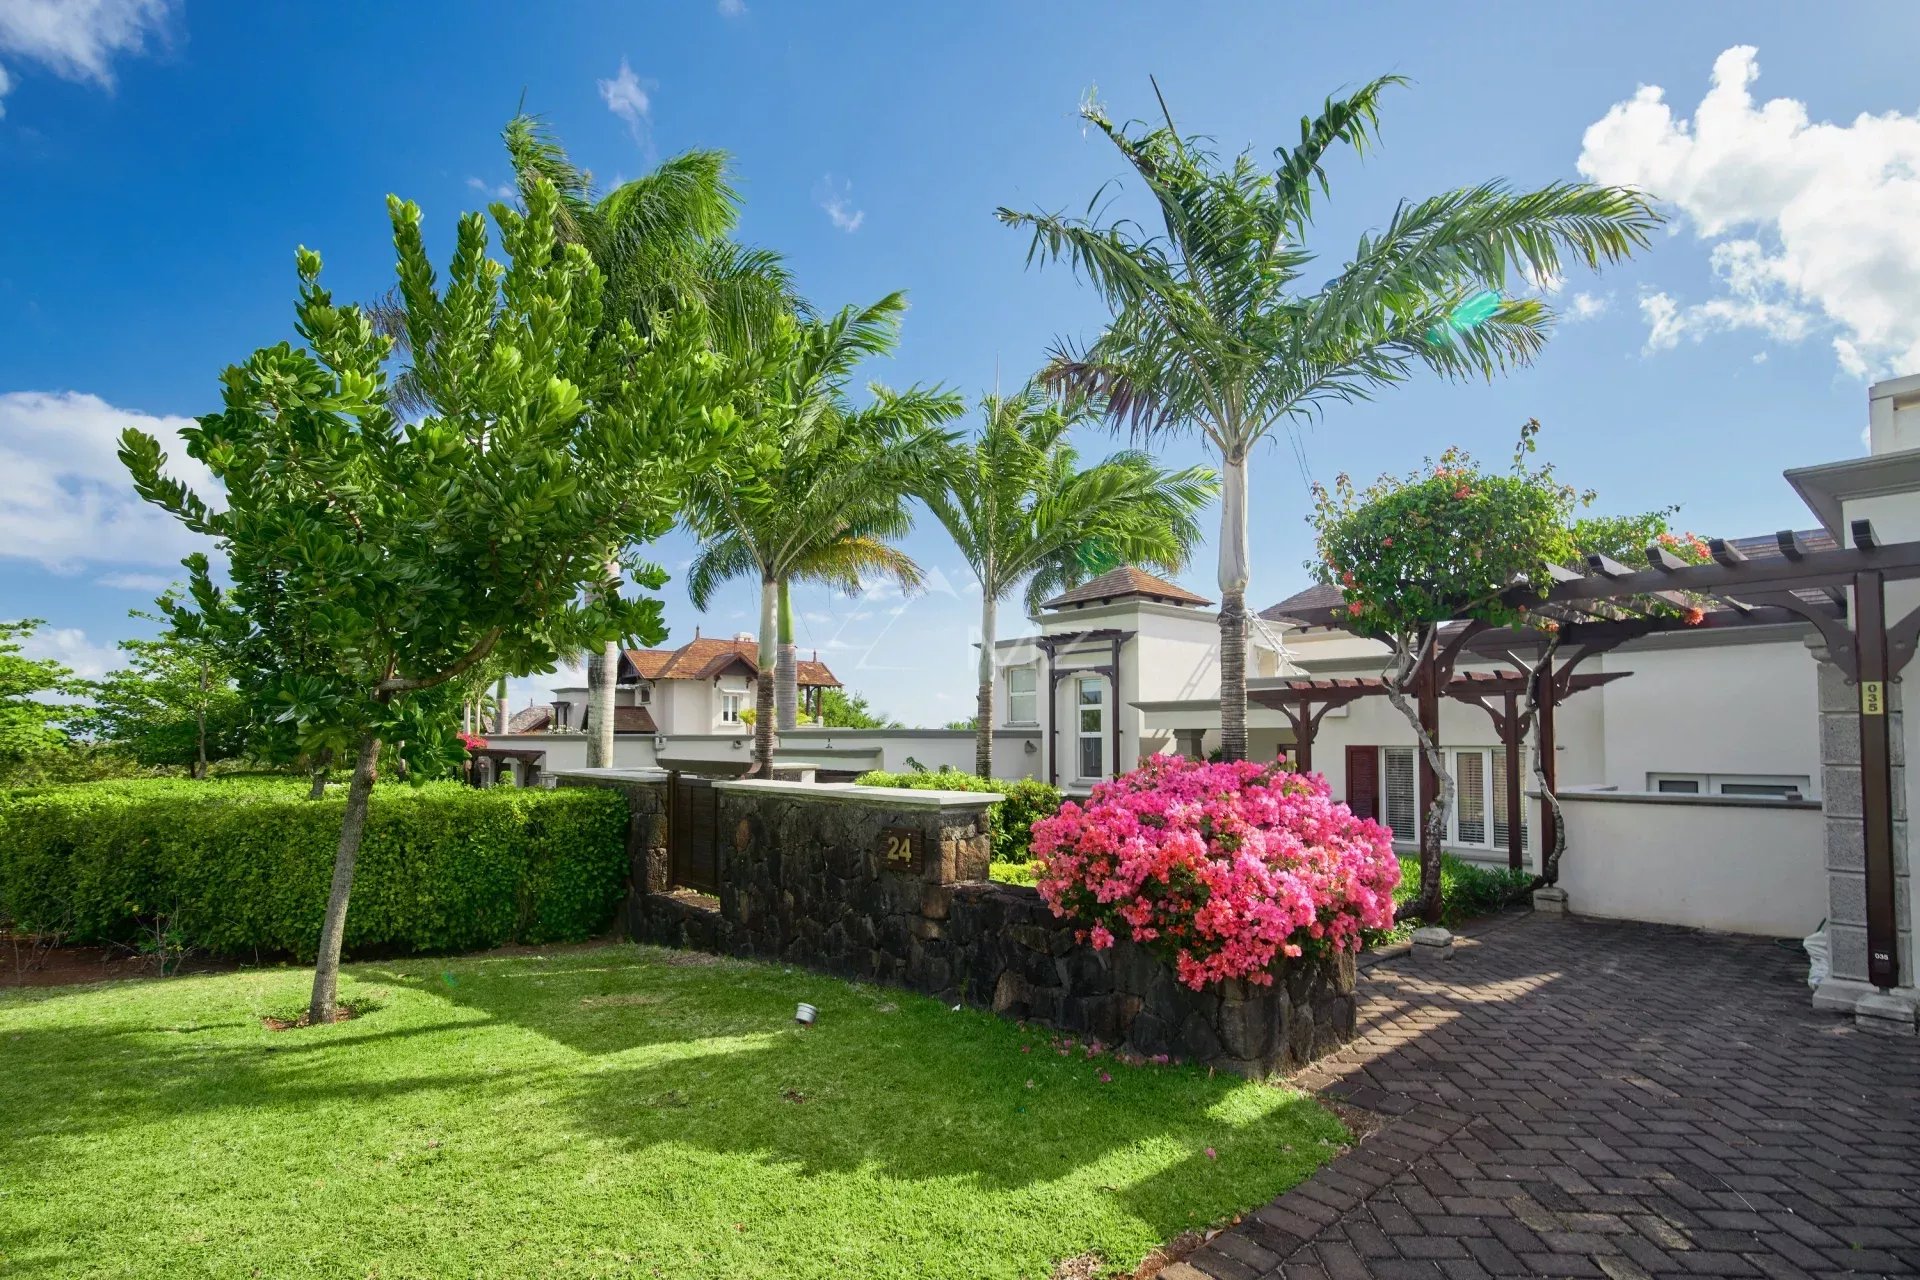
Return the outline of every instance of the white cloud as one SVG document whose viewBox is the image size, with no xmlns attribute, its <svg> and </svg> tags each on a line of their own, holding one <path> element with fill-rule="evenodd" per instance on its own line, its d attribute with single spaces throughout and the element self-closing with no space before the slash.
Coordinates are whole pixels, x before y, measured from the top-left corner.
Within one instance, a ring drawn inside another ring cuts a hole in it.
<svg viewBox="0 0 1920 1280">
<path fill-rule="evenodd" d="M 125 654 L 115 646 L 97 644 L 89 640 L 83 629 L 42 627 L 21 643 L 22 655 L 32 658 L 55 660 L 65 665 L 81 678 L 94 680 L 124 664 Z"/>
<path fill-rule="evenodd" d="M 120 54 L 138 55 L 147 49 L 150 39 L 161 33 L 172 6 L 169 0 L 0 0 L 0 54 L 40 67 L 61 78 L 110 90 L 114 87 L 113 60 Z M 15 85 L 5 67 L 0 66 L 0 99 Z"/>
<path fill-rule="evenodd" d="M 1640 308 L 1649 325 L 1648 350 L 1662 350 L 1716 331 L 1755 330 L 1777 342 L 1798 342 L 1818 332 L 1832 333 L 1837 361 L 1853 376 L 1920 369 L 1920 312 L 1910 302 L 1920 291 L 1920 114 L 1859 115 L 1851 124 L 1811 123 L 1806 104 L 1786 97 L 1756 104 L 1748 88 L 1760 74 L 1753 46 L 1735 46 L 1715 59 L 1711 86 L 1690 120 L 1676 117 L 1658 86 L 1643 86 L 1586 130 L 1578 167 L 1593 181 L 1638 186 L 1674 207 L 1699 239 L 1712 245 L 1710 261 L 1721 291 L 1704 302 L 1686 303 L 1663 292 L 1641 298 Z"/>
<path fill-rule="evenodd" d="M 611 79 L 602 79 L 597 82 L 600 95 L 610 111 L 625 122 L 636 140 L 643 140 L 650 118 L 650 98 L 645 85 L 634 73 L 627 60 L 623 56 L 617 76 Z"/>
<path fill-rule="evenodd" d="M 717 0 L 717 9 L 722 16 L 731 19 L 742 17 L 747 12 L 747 6 L 743 0 Z"/>
<path fill-rule="evenodd" d="M 516 199 L 519 193 L 512 185 L 504 183 L 498 184 L 490 184 L 484 179 L 470 175 L 466 180 L 466 185 L 471 189 L 483 193 L 503 201 Z"/>
<path fill-rule="evenodd" d="M 99 585 L 110 588 L 147 592 L 156 594 L 184 580 L 184 575 L 130 572 L 105 574 L 97 580 Z"/>
<path fill-rule="evenodd" d="M 11 77 L 4 66 L 0 66 L 0 119 L 5 117 L 5 97 L 12 87 Z"/>
<path fill-rule="evenodd" d="M 7 501 L 0 505 L 0 556 L 31 561 L 67 573 L 86 563 L 171 567 L 190 551 L 207 549 L 208 541 L 185 530 L 174 518 L 139 499 L 116 453 L 121 430 L 134 426 L 157 438 L 169 459 L 168 471 L 210 502 L 219 502 L 222 492 L 202 464 L 187 458 L 178 432 L 192 420 L 181 417 L 157 417 L 111 406 L 96 396 L 72 392 L 13 392 L 0 394 L 0 475 L 7 477 Z"/>
<path fill-rule="evenodd" d="M 1768 359 L 1768 352 L 1762 351 L 1752 355 L 1751 362 L 1757 365 L 1766 363 Z"/>
<path fill-rule="evenodd" d="M 864 211 L 853 206 L 850 183 L 836 180 L 829 174 L 814 187 L 813 197 L 817 205 L 826 212 L 833 226 L 841 231 L 852 233 L 858 231 L 864 222 Z"/>
<path fill-rule="evenodd" d="M 1579 321 L 1595 318 L 1605 313 L 1610 305 L 1610 296 L 1596 295 L 1584 292 L 1578 292 L 1573 295 L 1566 314 L 1570 321 Z"/>
</svg>

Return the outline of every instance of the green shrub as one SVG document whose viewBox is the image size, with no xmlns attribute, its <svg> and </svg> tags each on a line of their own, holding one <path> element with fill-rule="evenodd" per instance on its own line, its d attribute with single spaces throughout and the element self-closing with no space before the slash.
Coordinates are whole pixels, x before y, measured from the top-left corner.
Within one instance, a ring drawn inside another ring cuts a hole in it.
<svg viewBox="0 0 1920 1280">
<path fill-rule="evenodd" d="M 1029 860 L 1032 823 L 1057 812 L 1063 799 L 1058 788 L 1035 779 L 989 780 L 954 769 L 901 773 L 874 770 L 855 779 L 857 785 L 910 789 L 1000 793 L 1006 798 L 988 809 L 988 822 L 994 862 L 1024 864 Z"/>
<path fill-rule="evenodd" d="M 310 958 L 318 939 L 344 807 L 343 796 L 308 802 L 305 779 L 280 777 L 205 783 L 171 779 L 35 789 L 0 795 L 0 914 L 26 931 L 60 932 L 77 942 L 128 942 L 164 923 L 199 949 L 218 954 L 273 953 Z M 592 789 L 476 791 L 454 783 L 387 785 L 377 790 L 357 868 L 346 946 L 362 953 L 465 951 L 507 944 L 580 940 L 605 932 L 620 898 L 625 876 L 625 804 L 615 792 Z"/>
</svg>

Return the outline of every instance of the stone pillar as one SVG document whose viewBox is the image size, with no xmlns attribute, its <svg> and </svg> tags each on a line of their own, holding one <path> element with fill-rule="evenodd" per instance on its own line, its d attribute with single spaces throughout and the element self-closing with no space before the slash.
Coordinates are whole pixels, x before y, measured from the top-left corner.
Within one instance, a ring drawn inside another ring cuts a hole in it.
<svg viewBox="0 0 1920 1280">
<path fill-rule="evenodd" d="M 1817 668 L 1822 799 L 1825 818 L 1825 863 L 1828 885 L 1828 935 L 1832 974 L 1813 994 L 1815 1008 L 1855 1014 L 1863 1028 L 1914 1033 L 1920 1002 L 1914 965 L 1910 836 L 1904 717 L 1900 683 L 1889 683 L 1886 693 L 1891 746 L 1896 923 L 1900 986 L 1885 994 L 1868 983 L 1866 912 L 1865 842 L 1862 824 L 1861 744 L 1858 717 L 1860 690 L 1829 660 L 1826 648 L 1810 642 Z"/>
</svg>

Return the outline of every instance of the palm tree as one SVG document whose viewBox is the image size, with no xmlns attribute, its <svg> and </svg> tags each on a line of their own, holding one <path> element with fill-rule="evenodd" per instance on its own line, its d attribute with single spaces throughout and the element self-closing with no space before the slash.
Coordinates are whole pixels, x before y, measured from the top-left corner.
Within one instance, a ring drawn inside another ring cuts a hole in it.
<svg viewBox="0 0 1920 1280">
<path fill-rule="evenodd" d="M 964 556 L 981 584 L 981 644 L 975 721 L 977 774 L 990 778 L 994 719 L 994 653 L 998 604 L 1025 581 L 1027 609 L 1034 611 L 1042 600 L 1089 577 L 1101 562 L 1135 563 L 1177 573 L 1201 538 L 1196 514 L 1219 492 L 1216 476 L 1209 468 L 1163 471 L 1148 453 L 1126 450 L 1083 470 L 1067 437 L 1071 429 L 1095 416 L 1082 404 L 1063 405 L 1035 385 L 1010 396 L 987 395 L 980 402 L 983 424 L 979 436 L 955 446 L 924 499 Z"/>
<path fill-rule="evenodd" d="M 795 579 L 822 581 L 856 591 L 866 576 L 879 572 L 907 585 L 918 584 L 918 567 L 890 544 L 912 525 L 906 502 L 952 439 L 939 425 L 962 411 L 958 396 L 935 389 L 897 392 L 875 385 L 871 404 L 854 409 L 843 396 L 848 379 L 861 359 L 891 351 L 905 302 L 897 292 L 866 308 L 847 308 L 824 321 L 792 317 L 777 325 L 755 354 L 762 375 L 739 405 L 742 441 L 728 462 L 693 480 L 687 522 L 704 544 L 688 574 L 690 596 L 703 609 L 721 583 L 744 576 L 759 580 L 761 596 L 754 730 L 756 772 L 772 770 L 779 602 L 783 589 Z"/>
<path fill-rule="evenodd" d="M 539 119 L 521 112 L 505 127 L 504 140 L 522 192 L 542 181 L 551 182 L 562 198 L 557 222 L 560 241 L 583 243 L 605 276 L 607 324 L 629 321 L 642 336 L 652 333 L 669 317 L 696 317 L 713 349 L 740 356 L 771 336 L 783 316 L 808 313 L 777 253 L 736 244 L 729 238 L 738 221 L 738 196 L 729 182 L 725 152 L 699 149 L 668 159 L 652 172 L 599 196 L 588 173 L 578 168 Z M 590 768 L 613 764 L 614 701 L 621 645 L 609 640 L 587 663 Z M 618 594 L 623 578 L 617 546 L 607 554 L 608 593 Z"/>
<path fill-rule="evenodd" d="M 1181 136 L 1161 99 L 1164 126 L 1114 125 L 1096 102 L 1082 108 L 1083 117 L 1115 146 L 1154 199 L 1161 230 L 1109 215 L 1098 193 L 1083 217 L 998 210 L 1002 222 L 1032 231 L 1028 260 L 1064 260 L 1098 289 L 1112 313 L 1107 327 L 1090 345 L 1060 344 L 1042 375 L 1050 386 L 1101 397 L 1109 421 L 1145 442 L 1169 433 L 1199 432 L 1218 450 L 1225 477 L 1219 553 L 1223 755 L 1242 760 L 1246 750 L 1247 472 L 1251 448 L 1278 426 L 1313 418 L 1329 403 L 1365 399 L 1425 367 L 1447 378 L 1486 377 L 1529 362 L 1551 332 L 1552 312 L 1539 298 L 1477 297 L 1502 288 L 1517 269 L 1536 279 L 1558 278 L 1566 255 L 1597 269 L 1645 246 L 1660 217 L 1645 197 L 1628 189 L 1562 182 L 1525 192 L 1497 180 L 1398 205 L 1383 231 L 1362 235 L 1351 261 L 1317 289 L 1300 287 L 1315 258 L 1303 245 L 1319 196 L 1331 195 L 1323 161 L 1336 143 L 1363 153 L 1376 140 L 1378 99 L 1401 78 L 1384 76 L 1302 122 L 1299 145 L 1277 148 L 1271 172 L 1244 152 L 1227 164 L 1200 139 Z"/>
</svg>

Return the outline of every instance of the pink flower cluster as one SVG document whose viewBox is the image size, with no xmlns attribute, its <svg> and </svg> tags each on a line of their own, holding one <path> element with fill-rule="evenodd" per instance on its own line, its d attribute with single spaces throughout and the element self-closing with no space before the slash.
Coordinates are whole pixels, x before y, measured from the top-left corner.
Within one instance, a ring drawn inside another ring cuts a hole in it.
<svg viewBox="0 0 1920 1280">
<path fill-rule="evenodd" d="M 1056 915 L 1088 922 L 1087 937 L 1100 950 L 1128 938 L 1174 963 L 1179 980 L 1197 991 L 1213 980 L 1239 979 L 1269 985 L 1278 958 L 1300 956 L 1309 945 L 1357 951 L 1361 930 L 1391 926 L 1400 871 L 1387 829 L 1333 800 L 1323 776 L 1292 773 L 1279 763 L 1205 763 L 1172 756 L 1155 756 L 1138 770 L 1097 786 L 1086 804 L 1065 803 L 1057 815 L 1033 824 L 1033 855 L 1042 866 L 1037 887 Z"/>
</svg>

